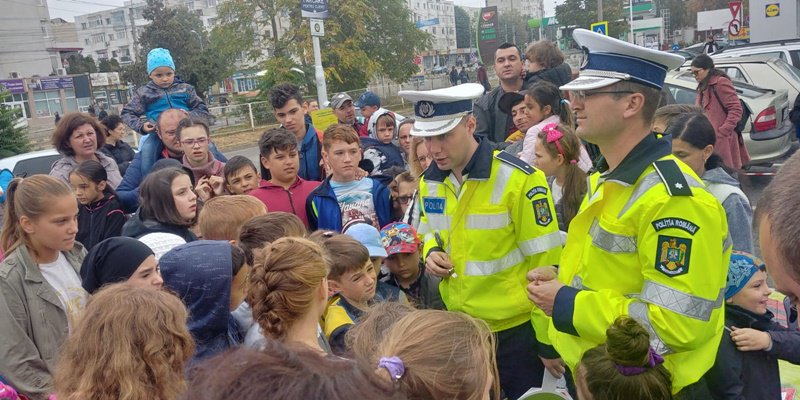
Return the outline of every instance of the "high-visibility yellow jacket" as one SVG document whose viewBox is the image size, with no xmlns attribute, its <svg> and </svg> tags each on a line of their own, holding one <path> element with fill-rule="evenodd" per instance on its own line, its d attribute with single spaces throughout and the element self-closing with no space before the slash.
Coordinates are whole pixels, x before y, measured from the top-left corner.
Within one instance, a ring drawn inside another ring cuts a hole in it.
<svg viewBox="0 0 800 400">
<path fill-rule="evenodd" d="M 442 298 L 449 311 L 460 311 L 487 322 L 493 331 L 502 331 L 528 322 L 531 318 L 532 303 L 526 298 L 527 272 L 535 267 L 558 264 L 563 243 L 558 230 L 553 203 L 544 174 L 508 153 L 492 150 L 488 141 L 483 140 L 465 170 L 463 185 L 459 184 L 449 171 L 440 171 L 434 163 L 424 174 L 419 189 L 421 212 L 419 232 L 424 238 L 423 254 L 428 255 L 430 251 L 441 247 L 447 252 L 454 266 L 454 274 L 443 279 L 439 287 Z M 547 319 L 540 332 L 547 338 Z"/>
<path fill-rule="evenodd" d="M 652 347 L 665 357 L 665 366 L 672 373 L 674 393 L 699 380 L 714 363 L 724 323 L 723 300 L 731 246 L 727 233 L 727 223 L 723 207 L 707 190 L 690 168 L 671 155 L 670 142 L 649 136 L 640 142 L 614 171 L 594 174 L 590 177 L 590 187 L 578 214 L 571 223 L 559 271 L 559 280 L 568 285 L 559 290 L 555 299 L 550 336 L 553 345 L 573 371 L 585 351 L 606 341 L 605 331 L 620 315 L 629 315 L 650 330 Z"/>
</svg>

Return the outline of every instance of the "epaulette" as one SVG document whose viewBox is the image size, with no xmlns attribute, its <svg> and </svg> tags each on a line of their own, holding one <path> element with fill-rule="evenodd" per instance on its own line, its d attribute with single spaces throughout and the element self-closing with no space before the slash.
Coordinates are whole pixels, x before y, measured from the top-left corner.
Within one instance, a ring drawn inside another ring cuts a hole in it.
<svg viewBox="0 0 800 400">
<path fill-rule="evenodd" d="M 670 196 L 692 196 L 692 192 L 688 183 L 676 161 L 672 159 L 666 159 L 653 162 L 653 165 L 665 186 Z"/>
<path fill-rule="evenodd" d="M 533 174 L 536 170 L 533 166 L 507 152 L 503 151 L 498 151 L 494 156 L 495 158 L 522 171 L 528 175 Z"/>
</svg>

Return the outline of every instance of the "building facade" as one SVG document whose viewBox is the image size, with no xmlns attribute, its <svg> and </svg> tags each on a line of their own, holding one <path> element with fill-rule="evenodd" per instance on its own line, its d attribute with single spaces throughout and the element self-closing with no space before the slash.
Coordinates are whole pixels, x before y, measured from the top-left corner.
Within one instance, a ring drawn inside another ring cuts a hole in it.
<svg viewBox="0 0 800 400">
<path fill-rule="evenodd" d="M 530 19 L 536 19 L 541 18 L 543 11 L 543 0 L 486 0 L 486 6 L 497 6 L 499 15 L 507 14 L 505 13 L 518 14 L 527 17 Z"/>
<path fill-rule="evenodd" d="M 16 79 L 21 77 L 34 75 L 45 76 L 56 73 L 60 65 L 58 52 L 47 49 L 53 48 L 53 37 L 50 27 L 50 17 L 46 0 L 29 1 L 9 0 L 0 0 L 0 6 L 3 10 L 3 33 L 0 42 L 0 79 Z"/>
<path fill-rule="evenodd" d="M 438 51 L 447 51 L 457 49 L 456 38 L 454 2 L 447 0 L 407 0 L 407 4 L 411 14 L 411 18 L 418 28 L 432 35 L 432 44 L 429 50 Z"/>
</svg>

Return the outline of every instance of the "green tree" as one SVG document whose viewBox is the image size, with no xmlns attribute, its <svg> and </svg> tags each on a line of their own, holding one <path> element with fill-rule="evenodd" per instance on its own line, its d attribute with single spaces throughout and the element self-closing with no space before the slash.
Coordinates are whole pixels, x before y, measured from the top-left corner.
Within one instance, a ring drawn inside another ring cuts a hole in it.
<svg viewBox="0 0 800 400">
<path fill-rule="evenodd" d="M 499 18 L 497 31 L 498 39 L 503 42 L 513 43 L 523 47 L 530 41 L 528 24 L 527 23 L 528 18 L 516 13 L 499 13 L 498 18 Z"/>
<path fill-rule="evenodd" d="M 29 151 L 29 145 L 25 130 L 20 128 L 15 127 L 17 120 L 21 117 L 21 113 L 17 110 L 3 103 L 10 97 L 10 93 L 6 91 L 0 91 L 0 157 L 8 157 L 16 154 L 20 154 Z"/>
<path fill-rule="evenodd" d="M 564 3 L 556 6 L 556 18 L 562 26 L 575 27 L 589 29 L 591 24 L 598 21 L 597 14 L 597 0 L 566 0 Z M 603 0 L 603 20 L 609 21 L 608 35 L 612 37 L 620 37 L 629 31 L 629 24 L 627 21 L 627 15 L 624 8 L 628 3 L 627 1 L 617 0 Z"/>
<path fill-rule="evenodd" d="M 320 38 L 322 57 L 328 88 L 332 92 L 365 87 L 373 76 L 382 75 L 399 82 L 404 82 L 419 69 L 413 62 L 414 56 L 429 46 L 429 35 L 417 29 L 412 22 L 404 0 L 329 0 L 330 17 L 325 22 L 325 36 Z M 268 71 L 261 84 L 266 85 L 277 81 L 298 79 L 288 72 L 292 67 L 305 71 L 309 80 L 313 80 L 313 51 L 308 21 L 302 18 L 297 0 L 231 0 L 220 4 L 218 11 L 219 24 L 212 33 L 212 42 L 220 43 L 221 52 L 235 59 L 242 53 L 246 61 Z M 284 60 L 261 61 L 265 54 Z M 284 30 L 278 29 L 289 26 Z"/>
<path fill-rule="evenodd" d="M 209 41 L 208 36 L 199 17 L 185 7 L 166 8 L 162 0 L 147 0 L 147 4 L 143 12 L 143 17 L 150 22 L 142 31 L 139 40 L 140 51 L 134 64 L 123 69 L 123 78 L 127 81 L 142 85 L 150 81 L 146 71 L 147 53 L 154 48 L 161 47 L 169 50 L 176 66 L 176 76 L 194 86 L 200 96 L 206 91 L 207 87 L 219 81 L 232 72 L 229 60 L 221 56 Z"/>
<path fill-rule="evenodd" d="M 68 59 L 69 66 L 66 71 L 70 74 L 77 74 L 94 73 L 99 71 L 95 62 L 91 56 L 83 56 L 79 54 L 73 54 Z"/>
<path fill-rule="evenodd" d="M 99 72 L 118 72 L 122 69 L 119 63 L 114 57 L 110 59 L 104 59 L 100 60 L 99 65 Z"/>
<path fill-rule="evenodd" d="M 473 47 L 472 39 L 475 37 L 475 28 L 472 23 L 468 12 L 461 7 L 454 7 L 457 48 L 468 48 Z"/>
</svg>

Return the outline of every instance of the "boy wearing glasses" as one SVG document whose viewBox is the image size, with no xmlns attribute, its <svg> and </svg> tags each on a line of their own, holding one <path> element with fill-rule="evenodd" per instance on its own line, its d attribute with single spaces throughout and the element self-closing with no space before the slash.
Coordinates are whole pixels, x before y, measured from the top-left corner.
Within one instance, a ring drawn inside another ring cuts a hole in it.
<svg viewBox="0 0 800 400">
<path fill-rule="evenodd" d="M 583 29 L 575 29 L 573 39 L 586 51 L 580 77 L 559 89 L 570 91 L 571 107 L 577 119 L 576 133 L 583 139 L 598 146 L 604 158 L 590 177 L 586 199 L 572 221 L 558 271 L 539 269 L 529 272 L 528 297 L 551 317 L 549 337 L 568 367 L 574 370 L 583 352 L 606 341 L 605 330 L 620 316 L 631 316 L 650 331 L 651 350 L 664 357 L 666 367 L 672 375 L 673 391 L 677 399 L 709 399 L 702 377 L 714 363 L 724 324 L 722 304 L 731 248 L 724 209 L 705 188 L 700 179 L 688 166 L 673 156 L 669 139 L 659 138 L 650 131 L 666 72 L 681 65 L 684 58 L 673 54 L 647 49 Z"/>
<path fill-rule="evenodd" d="M 183 166 L 191 170 L 196 184 L 195 188 L 199 197 L 204 201 L 224 193 L 224 169 L 225 163 L 216 159 L 214 155 L 209 149 L 210 141 L 209 137 L 210 133 L 209 127 L 205 121 L 197 118 L 185 118 L 179 122 L 176 132 L 176 138 L 183 153 L 182 161 Z"/>
</svg>

